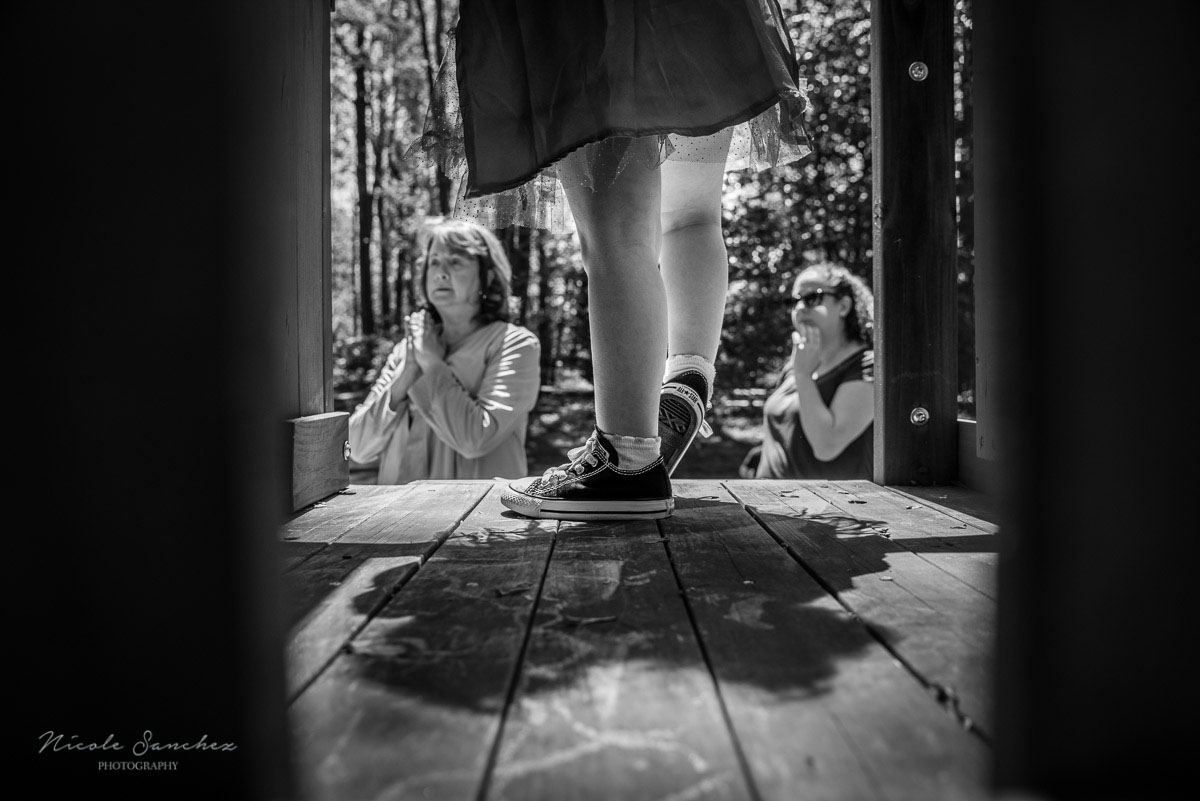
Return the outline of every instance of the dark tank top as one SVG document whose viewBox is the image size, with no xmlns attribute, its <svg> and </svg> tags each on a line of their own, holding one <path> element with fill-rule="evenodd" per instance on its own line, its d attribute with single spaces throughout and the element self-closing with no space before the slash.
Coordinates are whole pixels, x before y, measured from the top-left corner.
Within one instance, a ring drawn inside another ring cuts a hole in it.
<svg viewBox="0 0 1200 801">
<path fill-rule="evenodd" d="M 775 479 L 871 479 L 873 474 L 873 422 L 833 460 L 823 461 L 816 457 L 801 425 L 793 372 L 789 365 L 776 388 L 764 404 L 764 437 L 756 478 Z M 823 402 L 828 408 L 839 386 L 849 381 L 873 381 L 873 350 L 863 349 L 852 355 L 815 381 Z"/>
</svg>

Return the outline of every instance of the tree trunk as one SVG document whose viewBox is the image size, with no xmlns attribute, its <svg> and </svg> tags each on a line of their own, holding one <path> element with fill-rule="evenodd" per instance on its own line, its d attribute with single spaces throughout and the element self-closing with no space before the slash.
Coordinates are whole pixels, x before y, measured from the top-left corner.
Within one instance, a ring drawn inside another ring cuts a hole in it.
<svg viewBox="0 0 1200 801">
<path fill-rule="evenodd" d="M 578 279 L 574 282 L 575 286 L 574 296 L 575 300 L 574 319 L 572 329 L 572 356 L 582 375 L 589 383 L 593 381 L 593 361 L 591 357 L 589 289 L 587 272 L 580 272 Z M 585 358 L 582 351 L 588 351 Z"/>
<path fill-rule="evenodd" d="M 434 48 L 439 69 L 445 57 L 443 43 L 445 32 L 445 19 L 444 0 L 434 0 L 435 17 L 434 38 Z M 450 214 L 452 209 L 452 189 L 450 177 L 439 167 L 437 171 L 437 184 L 440 207 L 444 215 Z"/>
<path fill-rule="evenodd" d="M 367 107 L 365 35 L 365 28 L 360 27 L 357 32 L 357 55 L 355 71 L 355 97 L 356 179 L 358 195 L 358 249 L 360 269 L 360 312 L 363 334 L 368 336 L 376 333 L 372 287 L 372 276 L 370 250 L 374 218 L 372 196 L 367 184 L 367 132 L 366 121 Z"/>
<path fill-rule="evenodd" d="M 504 246 L 512 267 L 512 296 L 518 299 L 518 324 L 525 326 L 528 319 L 529 303 L 528 292 L 530 271 L 529 248 L 529 235 L 527 230 L 519 226 L 511 226 L 501 231 L 501 241 Z"/>
<path fill-rule="evenodd" d="M 389 268 L 391 261 L 391 246 L 392 228 L 387 208 L 387 193 L 384 186 L 388 172 L 392 135 L 392 116 L 389 109 L 389 87 L 381 86 L 377 101 L 377 128 L 373 143 L 374 158 L 373 183 L 372 191 L 379 228 L 381 321 L 385 328 L 393 322 L 391 305 L 392 295 L 389 289 Z"/>
<path fill-rule="evenodd" d="M 428 90 L 430 113 L 436 113 L 444 99 L 440 95 L 437 83 L 437 73 L 444 57 L 442 42 L 445 28 L 443 0 L 434 0 L 434 17 L 432 34 L 429 29 L 429 22 L 424 0 L 413 0 L 420 24 L 422 53 L 424 57 L 426 78 Z M 435 169 L 435 183 L 437 190 L 437 212 L 444 216 L 449 215 L 451 210 L 451 180 L 438 165 Z"/>
<path fill-rule="evenodd" d="M 392 250 L 391 246 L 392 228 L 390 224 L 390 216 L 387 210 L 384 192 L 378 191 L 375 199 L 376 203 L 376 212 L 379 223 L 380 274 L 381 322 L 385 329 L 396 322 L 392 310 L 392 294 L 389 288 L 389 272 Z"/>
<path fill-rule="evenodd" d="M 400 248 L 395 252 L 396 262 L 395 282 L 396 314 L 395 322 L 397 326 L 401 325 L 405 316 L 409 313 L 408 280 L 405 269 L 404 249 Z"/>
<path fill-rule="evenodd" d="M 546 257 L 542 237 L 536 236 L 536 232 L 532 235 L 531 252 L 531 261 L 536 260 L 538 273 L 538 313 L 536 334 L 542 346 L 540 368 L 542 385 L 553 385 L 555 378 L 555 364 L 557 357 L 557 348 L 551 346 L 556 345 L 550 306 L 547 302 L 551 291 L 550 284 L 553 265 Z"/>
<path fill-rule="evenodd" d="M 360 305 L 359 285 L 355 280 L 356 274 L 358 270 L 358 249 L 351 247 L 350 252 L 351 263 L 350 267 L 353 304 L 352 308 L 357 309 Z M 358 337 L 361 333 L 361 314 L 351 314 L 353 336 Z M 358 223 L 356 219 L 351 221 L 352 233 L 352 237 L 357 238 Z"/>
</svg>

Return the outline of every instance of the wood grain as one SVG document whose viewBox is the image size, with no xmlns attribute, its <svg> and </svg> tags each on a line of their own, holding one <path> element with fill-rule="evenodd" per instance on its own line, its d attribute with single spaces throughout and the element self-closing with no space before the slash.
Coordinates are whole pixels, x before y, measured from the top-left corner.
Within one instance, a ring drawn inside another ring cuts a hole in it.
<svg viewBox="0 0 1200 801">
<path fill-rule="evenodd" d="M 345 447 L 349 437 L 348 433 L 349 415 L 344 412 L 331 412 L 296 418 L 286 422 L 291 430 L 291 510 L 295 511 L 337 492 L 349 485 L 349 464 L 345 455 Z"/>
<path fill-rule="evenodd" d="M 996 610 L 995 600 L 957 574 L 971 574 L 955 561 L 962 555 L 910 550 L 896 537 L 905 532 L 894 516 L 878 518 L 869 505 L 839 506 L 816 493 L 842 498 L 825 482 L 729 482 L 733 496 L 753 510 L 754 515 L 830 591 L 853 612 L 943 700 L 948 710 L 966 724 L 988 732 L 991 718 L 991 662 Z"/>
<path fill-rule="evenodd" d="M 998 498 L 967 487 L 959 487 L 951 485 L 944 485 L 935 487 L 888 487 L 892 492 L 910 497 L 923 504 L 989 533 L 997 533 L 999 529 L 1001 509 Z"/>
<path fill-rule="evenodd" d="M 525 638 L 552 542 L 553 524 L 519 518 L 503 509 L 493 491 L 409 582 L 366 624 L 335 662 L 292 703 L 293 727 L 307 798 L 337 801 L 377 799 L 477 799 Z M 442 484 L 439 493 L 453 488 Z"/>
<path fill-rule="evenodd" d="M 872 179 L 873 183 L 876 400 L 875 407 L 875 481 L 881 484 L 944 484 L 957 479 L 957 338 L 955 189 L 953 119 L 953 0 L 876 0 L 871 5 Z M 917 407 L 928 411 L 929 421 L 916 426 L 909 417 Z M 926 78 L 914 80 L 909 70 L 918 62 L 927 68 Z"/>
<path fill-rule="evenodd" d="M 378 485 L 353 485 L 329 498 L 305 508 L 285 522 L 280 529 L 280 536 L 283 541 L 324 542 L 332 541 L 366 517 L 374 513 L 388 503 L 398 502 L 401 497 L 411 491 L 411 485 L 398 486 Z"/>
<path fill-rule="evenodd" d="M 955 557 L 984 556 L 995 535 L 911 498 L 867 482 L 675 481 L 676 515 L 660 522 L 556 523 L 523 519 L 503 509 L 493 482 L 427 482 L 336 497 L 289 522 L 288 530 L 324 548 L 287 576 L 310 593 L 292 653 L 313 679 L 293 678 L 292 724 L 307 799 L 431 798 L 512 801 L 595 799 L 903 799 L 941 801 L 982 798 L 990 761 L 984 705 L 992 599 L 955 573 Z M 466 515 L 452 532 L 445 521 Z"/>
<path fill-rule="evenodd" d="M 507 719 L 488 798 L 492 801 L 559 801 L 680 798 L 734 801 L 750 797 L 715 691 L 678 590 L 658 529 L 650 520 L 607 524 L 562 524 L 546 578 L 519 685 Z"/>
<path fill-rule="evenodd" d="M 483 482 L 441 486 L 436 490 L 416 483 L 404 496 L 404 505 L 391 505 L 345 532 L 336 542 L 284 577 L 292 628 L 287 649 L 288 691 L 293 694 L 307 684 L 370 617 L 412 576 L 418 566 L 436 550 L 491 486 Z"/>
<path fill-rule="evenodd" d="M 919 801 L 984 798 L 988 752 L 983 743 L 962 728 L 872 634 L 840 595 L 834 597 L 725 491 L 706 482 L 675 482 L 677 513 L 663 524 L 669 547 L 761 798 L 783 801 L 800 798 L 909 799 Z"/>
</svg>

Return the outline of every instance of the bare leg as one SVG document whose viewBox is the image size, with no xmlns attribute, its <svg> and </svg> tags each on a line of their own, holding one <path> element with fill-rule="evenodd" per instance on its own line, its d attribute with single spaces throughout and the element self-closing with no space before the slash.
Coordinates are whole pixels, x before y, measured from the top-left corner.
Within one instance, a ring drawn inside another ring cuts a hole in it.
<svg viewBox="0 0 1200 801">
<path fill-rule="evenodd" d="M 666 299 L 663 282 L 657 267 L 661 239 L 659 214 L 661 194 L 659 167 L 650 167 L 658 140 L 652 137 L 631 144 L 639 150 L 611 184 L 604 180 L 595 190 L 583 187 L 589 155 L 586 149 L 574 152 L 560 163 L 559 171 L 577 227 L 589 283 L 589 299 L 597 426 L 606 433 L 636 437 L 656 437 L 658 403 L 662 366 L 667 349 Z"/>
<path fill-rule="evenodd" d="M 660 263 L 666 290 L 669 327 L 669 355 L 693 354 L 714 362 L 719 345 L 728 285 L 728 258 L 722 229 L 721 206 L 726 154 L 729 146 L 730 133 L 725 131 L 715 135 L 692 140 L 716 161 L 667 161 L 662 166 L 662 246 Z"/>
</svg>

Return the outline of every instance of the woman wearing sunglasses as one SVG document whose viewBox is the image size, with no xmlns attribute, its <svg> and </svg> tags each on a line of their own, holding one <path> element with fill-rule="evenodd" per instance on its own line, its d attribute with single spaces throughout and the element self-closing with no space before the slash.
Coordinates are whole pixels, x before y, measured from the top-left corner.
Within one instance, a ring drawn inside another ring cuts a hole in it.
<svg viewBox="0 0 1200 801">
<path fill-rule="evenodd" d="M 779 383 L 764 405 L 764 441 L 757 454 L 752 452 L 740 471 L 743 477 L 774 479 L 871 479 L 873 471 L 873 295 L 862 280 L 843 267 L 825 262 L 803 269 L 793 286 L 792 350 Z"/>
</svg>

